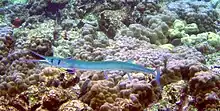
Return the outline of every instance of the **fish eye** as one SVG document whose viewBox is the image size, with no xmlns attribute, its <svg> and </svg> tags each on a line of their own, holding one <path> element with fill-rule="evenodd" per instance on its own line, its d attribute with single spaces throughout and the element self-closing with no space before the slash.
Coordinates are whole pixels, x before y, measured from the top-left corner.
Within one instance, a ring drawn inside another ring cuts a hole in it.
<svg viewBox="0 0 220 111">
<path fill-rule="evenodd" d="M 53 63 L 53 59 L 52 58 L 50 62 Z"/>
<path fill-rule="evenodd" d="M 59 58 L 58 62 L 58 66 L 60 64 L 61 60 Z"/>
</svg>

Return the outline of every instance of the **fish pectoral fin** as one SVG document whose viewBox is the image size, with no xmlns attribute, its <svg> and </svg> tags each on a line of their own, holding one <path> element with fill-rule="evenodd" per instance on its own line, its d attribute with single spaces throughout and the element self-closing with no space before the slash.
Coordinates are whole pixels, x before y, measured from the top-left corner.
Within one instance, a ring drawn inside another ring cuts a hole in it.
<svg viewBox="0 0 220 111">
<path fill-rule="evenodd" d="M 128 79 L 130 81 L 132 81 L 132 77 L 131 77 L 130 73 L 127 73 Z"/>
<path fill-rule="evenodd" d="M 104 77 L 107 81 L 109 79 L 108 76 L 108 72 L 106 71 L 102 72 L 104 73 Z"/>
<path fill-rule="evenodd" d="M 71 74 L 73 74 L 77 71 L 73 68 L 71 69 L 66 69 L 64 70 Z"/>
</svg>

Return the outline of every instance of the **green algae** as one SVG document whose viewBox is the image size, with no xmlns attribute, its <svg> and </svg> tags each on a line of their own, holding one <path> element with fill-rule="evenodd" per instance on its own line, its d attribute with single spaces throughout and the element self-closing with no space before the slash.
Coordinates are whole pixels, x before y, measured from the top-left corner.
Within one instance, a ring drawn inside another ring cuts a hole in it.
<svg viewBox="0 0 220 111">
<path fill-rule="evenodd" d="M 4 15 L 1 15 L 0 13 L 0 24 L 3 24 L 4 22 Z"/>
<path fill-rule="evenodd" d="M 219 48 L 220 46 L 220 36 L 212 32 L 208 32 L 208 40 L 207 40 L 210 45 L 216 48 Z"/>
<path fill-rule="evenodd" d="M 162 44 L 164 45 L 160 45 L 159 47 L 170 50 L 173 50 L 174 46 L 171 44 Z"/>
<path fill-rule="evenodd" d="M 219 65 L 220 65 L 219 60 L 216 59 L 220 58 L 220 52 L 216 52 L 216 53 L 206 55 L 206 65 L 209 66 L 214 65 L 212 64 Z"/>
<path fill-rule="evenodd" d="M 218 34 L 211 32 L 204 32 L 206 33 L 202 33 L 195 35 L 193 35 L 186 37 L 181 38 L 181 42 L 186 45 L 191 46 L 197 46 L 203 44 L 207 44 L 212 47 L 216 49 L 217 50 L 219 50 L 220 46 L 220 36 Z"/>
<path fill-rule="evenodd" d="M 29 1 L 27 0 L 9 0 L 10 3 L 15 4 L 25 4 Z"/>
<path fill-rule="evenodd" d="M 186 22 L 182 20 L 176 19 L 173 23 L 173 28 L 169 29 L 169 36 L 171 39 L 178 38 L 188 37 L 190 34 L 195 34 L 199 32 L 199 28 L 198 28 L 197 24 L 193 23 L 189 24 L 186 24 Z"/>
</svg>

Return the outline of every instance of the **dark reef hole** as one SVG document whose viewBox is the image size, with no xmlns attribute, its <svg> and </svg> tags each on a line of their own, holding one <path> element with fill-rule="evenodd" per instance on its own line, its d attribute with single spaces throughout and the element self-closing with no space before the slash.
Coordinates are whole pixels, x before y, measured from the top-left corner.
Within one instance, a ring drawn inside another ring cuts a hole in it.
<svg viewBox="0 0 220 111">
<path fill-rule="evenodd" d="M 31 106 L 30 111 L 37 111 L 35 110 L 41 106 L 41 104 L 39 103 L 37 104 L 35 104 L 32 108 Z"/>
<path fill-rule="evenodd" d="M 64 8 L 65 7 L 67 3 L 53 3 L 50 1 L 48 1 L 48 6 L 47 4 L 46 10 L 47 12 L 51 12 L 52 14 L 56 14 L 59 10 Z"/>
</svg>

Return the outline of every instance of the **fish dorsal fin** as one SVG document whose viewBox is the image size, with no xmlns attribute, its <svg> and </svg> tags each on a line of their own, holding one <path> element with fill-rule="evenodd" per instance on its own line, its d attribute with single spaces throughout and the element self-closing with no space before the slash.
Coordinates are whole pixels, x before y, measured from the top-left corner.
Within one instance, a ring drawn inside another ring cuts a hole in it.
<svg viewBox="0 0 220 111">
<path fill-rule="evenodd" d="M 74 59 L 72 57 L 68 57 L 65 59 Z"/>
<path fill-rule="evenodd" d="M 73 57 L 67 57 L 64 59 L 70 59 L 75 60 L 75 58 Z"/>
<path fill-rule="evenodd" d="M 136 64 L 137 63 L 133 60 L 127 60 L 128 63 Z"/>
</svg>

